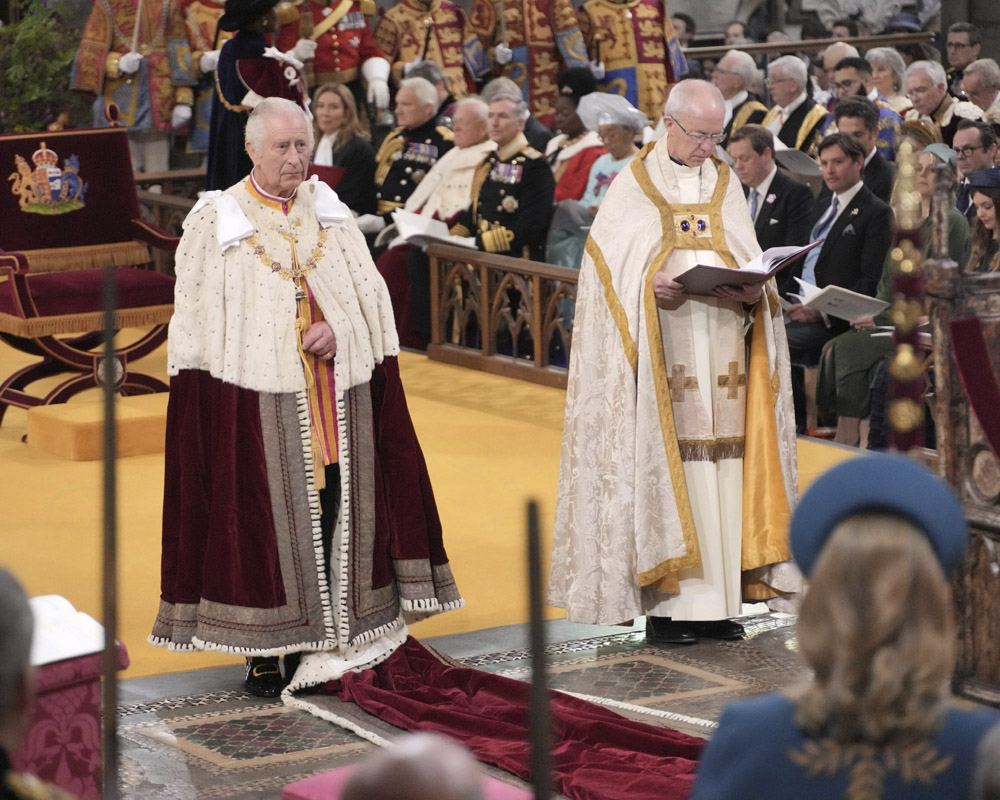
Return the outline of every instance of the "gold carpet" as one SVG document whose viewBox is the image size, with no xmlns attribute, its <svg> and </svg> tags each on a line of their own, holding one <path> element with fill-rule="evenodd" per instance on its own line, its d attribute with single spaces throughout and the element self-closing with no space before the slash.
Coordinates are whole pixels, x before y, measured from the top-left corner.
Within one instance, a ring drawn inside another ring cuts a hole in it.
<svg viewBox="0 0 1000 800">
<path fill-rule="evenodd" d="M 467 607 L 416 624 L 412 631 L 419 637 L 459 633 L 524 622 L 528 613 L 525 564 L 525 501 L 535 497 L 540 503 L 544 558 L 547 566 L 559 459 L 564 393 L 558 390 L 433 362 L 405 352 L 399 361 L 410 410 L 426 458 L 443 523 L 447 550 Z M 78 608 L 100 619 L 100 547 L 102 524 L 102 467 L 99 461 L 70 461 L 21 442 L 27 430 L 27 412 L 10 408 L 0 427 L 0 560 L 20 577 L 30 594 L 61 594 Z M 125 676 L 134 677 L 234 663 L 241 659 L 210 653 L 172 653 L 145 643 L 158 603 L 160 528 L 163 470 L 163 454 L 133 456 L 118 459 L 118 499 L 120 634 L 133 662 Z M 804 486 L 827 467 L 853 454 L 850 450 L 800 441 L 800 482 Z M 0 377 L 29 362 L 29 358 L 0 343 Z M 165 377 L 165 347 L 141 361 L 142 371 Z M 560 609 L 547 609 L 550 617 L 563 616 Z M 84 394 L 70 403 L 93 401 Z"/>
</svg>

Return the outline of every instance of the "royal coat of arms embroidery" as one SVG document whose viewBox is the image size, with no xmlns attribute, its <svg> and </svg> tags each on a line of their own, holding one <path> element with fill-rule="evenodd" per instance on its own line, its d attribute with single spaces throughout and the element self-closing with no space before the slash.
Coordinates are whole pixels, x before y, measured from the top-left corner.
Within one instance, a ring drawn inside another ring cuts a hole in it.
<svg viewBox="0 0 1000 800">
<path fill-rule="evenodd" d="M 8 178 L 12 183 L 11 192 L 17 197 L 20 210 L 24 212 L 50 215 L 67 213 L 84 207 L 84 197 L 87 187 L 79 175 L 79 158 L 74 154 L 63 160 L 63 168 L 59 168 L 57 154 L 41 142 L 40 147 L 31 156 L 33 167 L 20 155 L 14 154 L 15 170 Z"/>
</svg>

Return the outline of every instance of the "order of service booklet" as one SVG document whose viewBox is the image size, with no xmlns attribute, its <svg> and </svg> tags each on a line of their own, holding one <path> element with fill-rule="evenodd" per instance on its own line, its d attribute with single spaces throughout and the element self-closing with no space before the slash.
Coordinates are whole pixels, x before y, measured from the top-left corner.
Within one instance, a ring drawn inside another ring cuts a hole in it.
<svg viewBox="0 0 1000 800">
<path fill-rule="evenodd" d="M 812 249 L 822 244 L 825 240 L 821 239 L 802 247 L 794 246 L 786 246 L 770 248 L 738 270 L 729 268 L 705 265 L 696 265 L 678 276 L 676 280 L 682 284 L 686 294 L 697 295 L 711 295 L 716 287 L 724 285 L 744 285 L 762 282 L 772 277 L 802 257 Z"/>
<path fill-rule="evenodd" d="M 390 248 L 405 244 L 410 244 L 425 249 L 430 244 L 437 243 L 450 244 L 475 249 L 476 241 L 474 237 L 460 237 L 451 235 L 446 224 L 440 220 L 406 211 L 402 209 L 397 209 L 392 212 L 398 235 L 390 244 Z"/>
<path fill-rule="evenodd" d="M 796 280 L 801 288 L 801 294 L 794 294 L 790 296 L 800 299 L 802 304 L 828 315 L 851 322 L 863 317 L 874 316 L 889 306 L 887 302 L 832 284 L 821 289 L 797 277 Z"/>
</svg>

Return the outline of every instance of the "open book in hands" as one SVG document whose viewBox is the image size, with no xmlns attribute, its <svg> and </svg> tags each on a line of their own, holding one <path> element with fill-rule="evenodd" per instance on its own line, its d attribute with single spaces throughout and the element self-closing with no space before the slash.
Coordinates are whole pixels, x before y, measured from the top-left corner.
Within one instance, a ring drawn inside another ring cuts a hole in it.
<svg viewBox="0 0 1000 800">
<path fill-rule="evenodd" d="M 687 295 L 712 295 L 715 288 L 724 285 L 738 286 L 759 283 L 769 279 L 804 256 L 810 250 L 825 241 L 821 239 L 802 247 L 794 246 L 773 247 L 769 249 L 737 270 L 725 267 L 698 265 L 677 276 L 676 280 L 682 284 Z"/>
<path fill-rule="evenodd" d="M 476 249 L 476 242 L 474 237 L 460 237 L 451 235 L 446 224 L 440 220 L 424 216 L 402 209 L 398 209 L 392 212 L 398 235 L 390 244 L 390 248 L 404 244 L 408 244 L 426 249 L 428 245 L 436 242 Z"/>
<path fill-rule="evenodd" d="M 799 299 L 802 305 L 815 309 L 826 315 L 852 322 L 863 317 L 874 316 L 889 306 L 888 302 L 835 285 L 829 285 L 821 289 L 810 283 L 796 277 L 802 293 L 789 295 Z"/>
</svg>

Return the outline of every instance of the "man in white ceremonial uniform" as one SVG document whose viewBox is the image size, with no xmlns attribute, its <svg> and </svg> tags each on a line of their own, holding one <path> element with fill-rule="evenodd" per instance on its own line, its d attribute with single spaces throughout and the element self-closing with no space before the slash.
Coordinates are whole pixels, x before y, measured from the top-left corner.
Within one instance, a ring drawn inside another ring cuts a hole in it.
<svg viewBox="0 0 1000 800">
<path fill-rule="evenodd" d="M 667 136 L 645 147 L 612 184 L 590 231 L 579 282 L 556 513 L 549 604 L 566 608 L 570 621 L 616 625 L 647 614 L 647 635 L 654 641 L 689 643 L 703 637 L 732 639 L 744 632 L 732 619 L 740 614 L 743 597 L 761 599 L 799 591 L 802 579 L 789 560 L 785 528 L 796 497 L 795 436 L 785 335 L 773 281 L 717 288 L 714 296 L 688 296 L 675 278 L 697 263 L 738 269 L 760 253 L 739 179 L 710 155 L 723 136 L 724 100 L 716 88 L 704 81 L 689 80 L 674 87 L 663 113 Z"/>
</svg>

